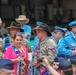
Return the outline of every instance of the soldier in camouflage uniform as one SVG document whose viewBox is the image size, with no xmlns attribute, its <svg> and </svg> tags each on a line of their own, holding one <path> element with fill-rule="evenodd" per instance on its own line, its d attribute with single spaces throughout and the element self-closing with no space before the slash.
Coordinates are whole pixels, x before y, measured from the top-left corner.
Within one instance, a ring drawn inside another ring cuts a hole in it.
<svg viewBox="0 0 76 75">
<path fill-rule="evenodd" d="M 8 27 L 9 31 L 10 31 L 10 35 L 4 38 L 3 43 L 3 48 L 2 48 L 4 52 L 8 47 L 9 46 L 12 44 L 14 35 L 17 33 L 22 32 L 25 30 L 21 29 L 21 25 L 18 23 L 14 21 L 12 22 L 11 23 L 10 27 Z M 28 52 L 31 51 L 31 47 L 26 39 L 23 38 L 23 45 L 27 47 L 28 48 Z"/>
<path fill-rule="evenodd" d="M 33 29 L 36 30 L 37 37 L 41 40 L 40 41 L 36 48 L 35 52 L 39 52 L 38 47 L 39 43 L 40 45 L 40 49 L 39 47 L 40 51 L 40 57 L 45 56 L 46 56 L 50 63 L 51 64 L 53 62 L 56 55 L 56 46 L 55 42 L 48 36 L 51 36 L 50 27 L 49 29 L 48 25 L 44 24 L 40 24 L 42 25 L 36 27 L 36 28 Z M 36 53 L 35 55 L 37 55 Z M 38 58 L 38 57 L 37 56 L 37 58 Z"/>
<path fill-rule="evenodd" d="M 35 49 L 33 56 L 34 54 L 34 63 L 36 67 L 38 64 L 39 63 L 36 64 L 38 58 L 42 58 L 40 57 L 45 56 L 48 60 L 50 64 L 52 64 L 54 60 L 54 59 L 56 56 L 56 46 L 55 42 L 48 36 L 51 36 L 50 29 L 48 26 L 49 25 L 43 24 L 40 25 L 33 29 L 36 30 L 37 37 L 39 38 L 39 42 L 36 48 L 36 51 Z"/>
</svg>

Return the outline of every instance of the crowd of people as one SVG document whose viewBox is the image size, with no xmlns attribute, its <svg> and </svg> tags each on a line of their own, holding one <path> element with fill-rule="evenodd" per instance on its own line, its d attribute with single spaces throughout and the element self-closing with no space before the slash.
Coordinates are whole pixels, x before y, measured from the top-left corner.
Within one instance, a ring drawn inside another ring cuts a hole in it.
<svg viewBox="0 0 76 75">
<path fill-rule="evenodd" d="M 19 17 L 14 20 L 16 21 L 12 21 L 9 27 L 5 28 L 4 28 L 1 18 L 0 21 L 0 54 L 0 75 L 76 75 L 76 21 L 73 21 L 68 24 L 68 25 L 70 29 L 69 31 L 67 28 L 58 27 L 60 26 L 56 25 L 58 26 L 55 26 L 55 30 L 52 32 L 51 33 L 50 27 L 46 24 L 42 22 L 38 21 L 36 23 L 36 27 L 32 29 L 30 25 L 28 25 L 29 21 L 29 19 L 24 15 L 19 15 Z M 33 40 L 34 44 L 33 46 L 30 45 L 31 39 L 30 41 L 31 35 L 31 31 L 34 30 L 32 31 L 36 33 L 36 35 Z M 30 51 L 32 53 L 31 57 L 33 58 L 30 60 L 29 55 Z M 7 31 L 4 31 L 5 30 Z"/>
</svg>

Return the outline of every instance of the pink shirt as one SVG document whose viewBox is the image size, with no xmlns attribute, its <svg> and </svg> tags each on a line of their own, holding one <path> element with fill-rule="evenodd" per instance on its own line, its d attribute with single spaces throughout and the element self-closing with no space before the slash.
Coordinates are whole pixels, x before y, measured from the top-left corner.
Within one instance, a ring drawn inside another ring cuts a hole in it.
<svg viewBox="0 0 76 75">
<path fill-rule="evenodd" d="M 17 56 L 12 46 L 9 46 L 4 55 L 5 60 L 6 59 L 11 59 L 9 60 L 13 59 L 16 59 L 17 57 Z M 26 52 L 26 56 L 25 60 L 28 59 L 28 51 L 26 47 L 24 46 L 22 46 L 25 52 Z M 15 74 L 13 75 L 16 75 L 17 68 L 18 62 L 14 62 L 14 68 Z M 23 55 L 25 54 L 23 53 L 22 53 Z"/>
</svg>

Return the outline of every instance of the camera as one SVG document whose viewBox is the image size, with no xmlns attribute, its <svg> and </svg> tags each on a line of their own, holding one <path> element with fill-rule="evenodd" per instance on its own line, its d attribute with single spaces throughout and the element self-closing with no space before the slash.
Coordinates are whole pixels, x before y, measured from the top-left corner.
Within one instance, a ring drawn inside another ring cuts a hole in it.
<svg viewBox="0 0 76 75">
<path fill-rule="evenodd" d="M 37 63 L 41 63 L 42 62 L 42 58 L 38 58 L 37 61 Z"/>
</svg>

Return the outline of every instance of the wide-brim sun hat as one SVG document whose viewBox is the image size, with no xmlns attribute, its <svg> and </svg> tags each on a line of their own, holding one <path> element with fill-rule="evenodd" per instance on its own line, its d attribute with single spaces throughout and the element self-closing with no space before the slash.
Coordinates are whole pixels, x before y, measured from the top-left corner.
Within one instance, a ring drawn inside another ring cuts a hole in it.
<svg viewBox="0 0 76 75">
<path fill-rule="evenodd" d="M 25 15 L 19 15 L 19 17 L 14 19 L 17 21 L 18 20 L 25 20 L 26 23 L 30 22 L 29 21 L 28 17 L 27 19 Z"/>
<path fill-rule="evenodd" d="M 44 23 L 40 25 L 35 27 L 34 29 L 33 27 L 33 30 L 37 30 L 40 29 L 46 31 L 48 34 L 48 36 L 52 36 L 51 35 L 50 27 L 46 24 Z"/>
<path fill-rule="evenodd" d="M 21 27 L 20 23 L 19 23 L 15 21 L 11 22 L 11 24 L 8 28 L 7 26 L 8 29 L 13 28 L 15 28 L 20 29 L 20 32 L 24 32 L 23 28 L 22 30 Z"/>
</svg>

